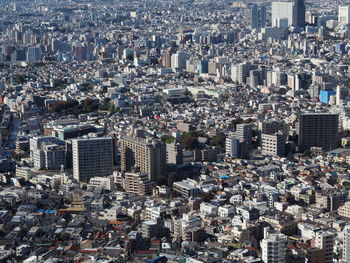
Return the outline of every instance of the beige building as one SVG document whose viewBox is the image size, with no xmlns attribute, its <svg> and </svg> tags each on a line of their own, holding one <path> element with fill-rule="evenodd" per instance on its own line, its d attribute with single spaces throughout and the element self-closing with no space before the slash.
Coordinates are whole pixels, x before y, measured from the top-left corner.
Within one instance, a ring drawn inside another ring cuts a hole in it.
<svg viewBox="0 0 350 263">
<path fill-rule="evenodd" d="M 344 205 L 338 208 L 338 214 L 344 217 L 350 218 L 350 202 L 346 202 Z"/>
<path fill-rule="evenodd" d="M 124 188 L 127 193 L 131 193 L 144 196 L 145 195 L 151 195 L 156 184 L 148 179 L 148 175 L 145 173 L 126 173 L 125 175 L 124 184 Z"/>
<path fill-rule="evenodd" d="M 150 180 L 155 181 L 158 177 L 162 176 L 166 176 L 167 166 L 167 159 L 166 148 L 165 143 L 158 140 L 154 140 L 137 137 L 132 137 L 126 136 L 121 139 L 120 145 L 121 163 L 121 170 L 124 172 L 130 172 L 136 168 L 137 168 L 143 173 L 147 173 Z"/>
</svg>

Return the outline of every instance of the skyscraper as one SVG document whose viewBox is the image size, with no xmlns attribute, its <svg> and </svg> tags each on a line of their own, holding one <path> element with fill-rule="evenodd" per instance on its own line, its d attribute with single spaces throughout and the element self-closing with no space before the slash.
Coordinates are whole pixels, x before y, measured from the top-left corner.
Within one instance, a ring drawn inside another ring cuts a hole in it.
<svg viewBox="0 0 350 263">
<path fill-rule="evenodd" d="M 262 28 L 266 26 L 266 7 L 264 6 L 259 6 L 255 4 L 252 4 L 248 10 L 248 12 L 247 16 L 249 20 L 250 27 L 251 29 L 255 29 Z"/>
<path fill-rule="evenodd" d="M 150 180 L 156 181 L 157 177 L 166 176 L 166 169 L 167 161 L 166 146 L 163 142 L 156 140 L 142 138 L 135 136 L 124 136 L 121 140 L 120 144 L 121 164 L 121 170 L 126 172 L 130 172 L 137 167 L 142 173 L 147 173 Z"/>
<path fill-rule="evenodd" d="M 303 152 L 310 149 L 310 147 L 320 147 L 325 151 L 329 151 L 337 148 L 338 144 L 338 136 L 339 118 L 338 114 L 324 113 L 314 113 L 310 112 L 300 114 L 299 119 L 299 125 L 298 130 L 299 134 L 299 151 Z"/>
<path fill-rule="evenodd" d="M 289 25 L 287 26 L 293 26 L 301 28 L 305 27 L 305 7 L 304 0 L 295 0 L 292 2 L 272 2 L 272 25 L 275 27 L 279 27 L 285 24 L 280 22 L 283 20 L 288 20 L 287 24 Z"/>
<path fill-rule="evenodd" d="M 73 139 L 72 142 L 73 166 L 73 172 L 74 178 L 81 182 L 88 182 L 93 177 L 103 177 L 111 175 L 113 172 L 113 142 L 111 137 L 81 137 L 83 138 Z"/>
<path fill-rule="evenodd" d="M 271 11 L 272 26 L 275 27 L 279 27 L 277 26 L 283 23 L 279 22 L 284 19 L 288 21 L 286 25 L 290 26 L 295 24 L 295 18 L 294 13 L 293 2 L 272 2 Z"/>
<path fill-rule="evenodd" d="M 305 14 L 306 12 L 304 0 L 294 0 L 294 8 L 295 24 L 298 28 L 304 28 L 305 26 Z"/>
<path fill-rule="evenodd" d="M 39 46 L 37 47 L 28 47 L 27 54 L 27 62 L 37 62 L 41 60 L 42 56 L 41 48 Z"/>
</svg>

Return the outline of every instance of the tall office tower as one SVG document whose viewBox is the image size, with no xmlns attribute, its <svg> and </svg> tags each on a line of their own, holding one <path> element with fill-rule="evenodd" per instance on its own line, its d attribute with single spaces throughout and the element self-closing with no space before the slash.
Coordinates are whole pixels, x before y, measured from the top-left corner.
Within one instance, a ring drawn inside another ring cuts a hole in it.
<svg viewBox="0 0 350 263">
<path fill-rule="evenodd" d="M 88 182 L 93 177 L 105 177 L 111 175 L 113 172 L 113 141 L 111 137 L 81 137 L 83 138 L 73 139 L 72 142 L 73 168 L 74 178 L 81 182 Z"/>
<path fill-rule="evenodd" d="M 281 234 L 265 234 L 263 239 L 261 240 L 260 244 L 262 252 L 262 259 L 264 263 L 282 263 L 286 262 L 286 246 L 287 238 L 285 235 Z"/>
<path fill-rule="evenodd" d="M 318 231 L 320 232 L 316 232 L 315 241 L 315 245 L 316 247 L 321 249 L 324 250 L 325 254 L 325 257 L 324 262 L 327 263 L 332 263 L 333 261 L 333 254 L 334 238 L 334 234 L 332 233 L 327 232 L 323 231 Z"/>
<path fill-rule="evenodd" d="M 167 144 L 166 143 L 167 159 L 167 163 L 170 164 L 177 164 L 175 165 L 183 164 L 183 146 L 179 143 L 173 142 L 175 143 Z"/>
<path fill-rule="evenodd" d="M 161 176 L 166 176 L 167 167 L 166 144 L 158 140 L 147 139 L 139 137 L 134 134 L 130 136 L 124 136 L 121 140 L 120 144 L 121 164 L 121 170 L 127 172 L 131 172 L 135 168 L 139 168 L 140 172 L 148 174 L 150 180 L 156 181 L 157 178 Z"/>
<path fill-rule="evenodd" d="M 226 154 L 227 157 L 231 157 L 238 158 L 239 156 L 239 146 L 240 142 L 239 139 L 238 139 L 234 137 L 228 137 L 230 138 L 226 138 L 226 142 L 225 146 Z"/>
<path fill-rule="evenodd" d="M 264 6 L 259 6 L 255 4 L 252 4 L 248 10 L 248 12 L 247 16 L 249 20 L 250 28 L 253 29 L 264 28 L 266 25 L 266 7 Z"/>
<path fill-rule="evenodd" d="M 294 3 L 292 2 L 272 2 L 271 11 L 272 26 L 275 27 L 281 27 L 277 25 L 284 24 L 280 22 L 282 21 L 280 20 L 287 20 L 287 25 L 290 26 L 295 25 L 295 18 L 296 18 L 294 10 Z"/>
<path fill-rule="evenodd" d="M 186 53 L 182 51 L 178 51 L 178 52 L 172 55 L 171 58 L 171 67 L 175 69 L 186 69 L 186 63 L 187 55 Z"/>
<path fill-rule="evenodd" d="M 339 6 L 338 11 L 338 22 L 345 25 L 350 24 L 350 5 L 346 5 L 348 6 Z"/>
<path fill-rule="evenodd" d="M 27 54 L 27 62 L 37 62 L 41 60 L 42 59 L 42 55 L 41 48 L 39 47 L 28 47 Z"/>
<path fill-rule="evenodd" d="M 250 69 L 250 63 L 239 63 L 241 64 L 232 65 L 231 70 L 231 76 L 232 80 L 239 83 L 240 84 L 246 83 L 246 80 L 249 75 Z"/>
<path fill-rule="evenodd" d="M 261 138 L 262 142 L 262 154 L 265 155 L 275 156 L 279 156 L 281 157 L 285 155 L 285 149 L 286 139 L 285 135 L 282 132 L 278 132 L 274 134 L 262 134 Z"/>
<path fill-rule="evenodd" d="M 321 147 L 325 151 L 329 151 L 337 148 L 338 144 L 339 118 L 338 114 L 324 113 L 303 113 L 299 115 L 298 132 L 299 140 L 298 138 L 299 149 L 300 153 L 310 149 L 310 147 Z"/>
<path fill-rule="evenodd" d="M 235 133 L 234 131 L 234 136 L 242 142 L 246 142 L 251 143 L 252 137 L 252 124 L 237 124 L 236 129 Z"/>
<path fill-rule="evenodd" d="M 295 22 L 295 26 L 296 26 L 299 28 L 304 28 L 305 26 L 305 16 L 306 10 L 304 0 L 294 0 L 294 10 L 293 10 L 295 18 L 294 17 Z"/>
</svg>

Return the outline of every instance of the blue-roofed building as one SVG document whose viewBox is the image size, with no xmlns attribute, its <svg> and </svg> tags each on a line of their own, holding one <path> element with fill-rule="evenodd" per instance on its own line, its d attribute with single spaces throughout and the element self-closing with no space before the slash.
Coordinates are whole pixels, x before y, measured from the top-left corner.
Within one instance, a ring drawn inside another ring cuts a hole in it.
<svg viewBox="0 0 350 263">
<path fill-rule="evenodd" d="M 330 100 L 331 95 L 332 96 L 335 96 L 336 95 L 336 91 L 332 90 L 321 90 L 320 93 L 320 97 L 319 95 L 320 102 L 327 104 L 329 104 Z"/>
</svg>

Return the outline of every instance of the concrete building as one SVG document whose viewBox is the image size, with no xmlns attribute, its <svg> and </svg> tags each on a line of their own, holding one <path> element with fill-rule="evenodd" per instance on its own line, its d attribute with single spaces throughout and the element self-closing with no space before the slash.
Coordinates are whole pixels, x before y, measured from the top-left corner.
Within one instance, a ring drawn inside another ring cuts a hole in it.
<svg viewBox="0 0 350 263">
<path fill-rule="evenodd" d="M 189 197 L 198 195 L 200 191 L 195 181 L 194 181 L 190 179 L 186 179 L 188 180 L 179 181 L 174 183 L 173 186 L 173 191 L 178 194 L 184 197 L 189 198 Z"/>
<path fill-rule="evenodd" d="M 338 9 L 338 22 L 341 24 L 346 25 L 350 23 L 350 5 L 345 5 L 347 6 L 339 6 Z"/>
<path fill-rule="evenodd" d="M 172 143 L 170 144 L 166 144 L 167 158 L 167 164 L 174 164 L 178 165 L 183 164 L 183 146 L 179 143 Z"/>
<path fill-rule="evenodd" d="M 182 51 L 178 51 L 177 53 L 171 55 L 171 67 L 174 69 L 186 69 L 186 63 L 187 55 L 186 53 Z"/>
<path fill-rule="evenodd" d="M 255 29 L 264 28 L 266 25 L 266 6 L 259 6 L 255 4 L 251 4 L 253 5 L 250 5 L 247 13 L 247 17 L 249 21 L 250 27 L 251 29 Z"/>
<path fill-rule="evenodd" d="M 148 179 L 148 175 L 145 173 L 125 173 L 124 188 L 127 193 L 133 193 L 133 194 L 145 196 L 146 195 L 151 195 L 156 184 Z"/>
<path fill-rule="evenodd" d="M 113 142 L 111 137 L 82 137 L 84 138 L 73 139 L 72 142 L 73 168 L 73 174 L 75 179 L 81 182 L 89 182 L 91 178 L 96 177 L 106 177 L 112 175 L 113 171 Z"/>
<path fill-rule="evenodd" d="M 264 263 L 282 263 L 286 262 L 286 246 L 287 238 L 285 235 L 281 234 L 266 234 L 268 235 L 264 235 L 264 238 L 260 243 L 261 248 L 262 252 L 262 259 Z"/>
<path fill-rule="evenodd" d="M 263 155 L 280 156 L 284 156 L 285 154 L 285 146 L 286 142 L 285 139 L 285 135 L 281 132 L 277 132 L 279 133 L 271 134 L 262 134 L 262 153 Z"/>
<path fill-rule="evenodd" d="M 38 47 L 28 47 L 27 52 L 27 62 L 36 62 L 41 61 L 42 57 L 42 54 L 41 49 L 38 45 Z"/>
<path fill-rule="evenodd" d="M 339 118 L 338 114 L 324 113 L 313 113 L 303 113 L 299 115 L 299 125 L 298 129 L 299 141 L 299 151 L 303 152 L 310 149 L 310 147 L 320 147 L 325 151 L 329 151 L 334 149 L 338 147 L 338 138 L 339 122 Z"/>
<path fill-rule="evenodd" d="M 151 181 L 156 181 L 158 177 L 162 176 L 166 176 L 167 167 L 167 163 L 166 144 L 158 140 L 147 139 L 135 136 L 132 137 L 126 136 L 121 139 L 120 145 L 121 165 L 121 170 L 125 172 L 131 172 L 133 168 L 137 168 L 143 173 L 147 173 Z"/>
<path fill-rule="evenodd" d="M 250 63 L 239 63 L 241 64 L 232 65 L 231 70 L 231 77 L 234 82 L 239 82 L 237 83 L 242 84 L 246 83 L 246 80 L 250 73 Z"/>
<path fill-rule="evenodd" d="M 114 182 L 114 178 L 113 176 L 110 176 L 106 177 L 95 177 L 91 178 L 89 182 L 89 186 L 93 187 L 94 188 L 104 189 L 109 191 L 113 191 L 115 189 Z"/>
<path fill-rule="evenodd" d="M 346 203 L 338 208 L 338 214 L 341 216 L 348 218 L 350 218 L 350 202 L 346 202 Z"/>
<path fill-rule="evenodd" d="M 239 158 L 239 139 L 238 139 L 235 137 L 228 137 L 230 138 L 226 138 L 226 142 L 225 146 L 226 154 L 227 157 Z"/>
<path fill-rule="evenodd" d="M 35 137 L 30 139 L 29 141 L 30 155 L 35 169 L 41 170 L 45 169 L 46 170 L 59 170 L 66 165 L 66 152 L 64 144 L 64 141 L 58 139 L 54 137 L 44 136 L 40 137 Z"/>
<path fill-rule="evenodd" d="M 272 2 L 271 9 L 271 14 L 272 26 L 275 27 L 279 27 L 280 21 L 285 18 L 288 22 L 287 21 L 287 26 L 295 25 L 296 21 L 295 22 L 294 7 L 294 3 L 292 2 Z"/>
<path fill-rule="evenodd" d="M 296 26 L 299 28 L 304 28 L 305 26 L 306 21 L 305 20 L 305 16 L 306 10 L 304 0 L 294 0 L 293 8 L 295 25 Z"/>
<path fill-rule="evenodd" d="M 350 262 L 350 227 L 348 226 L 347 225 L 344 229 L 344 237 L 343 242 L 344 246 L 343 251 L 343 261 L 346 262 Z"/>
<path fill-rule="evenodd" d="M 234 131 L 234 136 L 242 142 L 246 142 L 251 143 L 252 135 L 252 124 L 237 124 L 236 129 L 235 133 Z"/>
<path fill-rule="evenodd" d="M 321 249 L 324 250 L 325 254 L 325 263 L 329 263 L 333 262 L 333 254 L 334 238 L 334 234 L 323 231 L 318 231 L 320 232 L 316 232 L 315 241 L 315 245 L 316 247 Z"/>
</svg>

